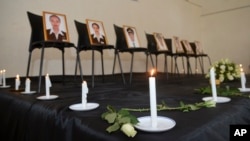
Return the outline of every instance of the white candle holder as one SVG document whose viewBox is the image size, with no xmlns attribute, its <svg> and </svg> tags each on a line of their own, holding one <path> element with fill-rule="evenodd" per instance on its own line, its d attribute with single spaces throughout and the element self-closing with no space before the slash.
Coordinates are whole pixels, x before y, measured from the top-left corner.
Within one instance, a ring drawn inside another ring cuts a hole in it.
<svg viewBox="0 0 250 141">
<path fill-rule="evenodd" d="M 212 100 L 217 103 L 225 103 L 231 101 L 231 99 L 227 97 L 219 97 L 217 96 L 217 92 L 215 78 L 215 71 L 213 66 L 210 70 L 210 78 L 212 93 L 212 97 L 205 97 L 201 99 L 204 101 L 208 101 Z"/>
<path fill-rule="evenodd" d="M 1 80 L 0 80 L 2 84 L 0 87 L 1 88 L 7 88 L 12 87 L 10 85 L 6 85 L 6 70 L 1 70 Z"/>
<path fill-rule="evenodd" d="M 50 87 L 52 87 L 52 84 L 50 79 L 49 74 L 46 74 L 45 79 L 45 91 L 46 91 L 44 96 L 40 96 L 36 98 L 38 99 L 41 100 L 51 100 L 56 99 L 60 96 L 56 95 L 51 95 L 50 92 Z"/>
<path fill-rule="evenodd" d="M 81 103 L 73 104 L 69 106 L 70 109 L 76 111 L 87 111 L 95 109 L 99 107 L 99 104 L 97 103 L 88 103 L 87 100 L 87 95 L 89 91 L 87 86 L 87 82 L 85 81 L 83 81 L 82 84 L 82 90 L 81 99 Z"/>
<path fill-rule="evenodd" d="M 156 92 L 155 77 L 153 77 L 154 71 L 153 69 L 151 72 L 151 77 L 149 77 L 149 84 L 150 108 L 150 116 L 146 116 L 138 118 L 139 122 L 135 127 L 140 130 L 150 132 L 160 132 L 164 131 L 169 130 L 175 126 L 176 124 L 176 122 L 172 119 L 166 117 L 158 116 L 157 115 L 157 111 Z"/>
<path fill-rule="evenodd" d="M 21 94 L 28 94 L 28 95 L 36 93 L 36 91 L 31 91 L 31 82 L 30 78 L 26 78 L 25 83 L 25 89 L 22 93 L 21 91 Z"/>
</svg>

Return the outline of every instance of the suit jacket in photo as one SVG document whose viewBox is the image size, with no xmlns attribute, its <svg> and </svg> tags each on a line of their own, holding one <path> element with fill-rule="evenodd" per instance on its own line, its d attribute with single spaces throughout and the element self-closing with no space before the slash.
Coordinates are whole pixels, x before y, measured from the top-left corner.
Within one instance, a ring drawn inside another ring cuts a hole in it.
<svg viewBox="0 0 250 141">
<path fill-rule="evenodd" d="M 92 43 L 97 44 L 106 44 L 105 36 L 102 35 L 102 39 L 101 37 L 99 42 L 98 40 L 95 36 L 94 38 L 94 34 L 91 34 L 91 37 Z"/>
<path fill-rule="evenodd" d="M 46 31 L 47 37 L 48 40 L 59 41 L 67 40 L 66 32 L 62 31 L 62 34 L 59 34 L 58 38 L 57 39 L 54 33 L 51 33 L 50 35 L 51 29 L 47 29 Z"/>
</svg>

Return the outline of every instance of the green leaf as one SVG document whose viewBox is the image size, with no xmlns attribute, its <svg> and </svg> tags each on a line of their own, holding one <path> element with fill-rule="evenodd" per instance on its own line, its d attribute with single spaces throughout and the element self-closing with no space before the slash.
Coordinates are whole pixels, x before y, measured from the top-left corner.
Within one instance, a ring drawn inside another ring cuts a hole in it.
<svg viewBox="0 0 250 141">
<path fill-rule="evenodd" d="M 130 121 L 131 121 L 129 117 L 125 116 L 127 117 L 122 117 L 118 119 L 118 122 L 119 124 L 130 123 Z"/>
<path fill-rule="evenodd" d="M 122 115 L 120 116 L 125 116 L 130 115 L 129 111 L 122 109 L 118 111 L 118 114 Z"/>
<path fill-rule="evenodd" d="M 109 112 L 116 112 L 116 110 L 110 105 L 108 105 L 107 108 Z"/>
<path fill-rule="evenodd" d="M 120 130 L 120 126 L 119 123 L 115 122 L 113 125 L 109 126 L 106 130 L 107 131 L 110 133 L 118 130 L 119 128 Z"/>
<path fill-rule="evenodd" d="M 109 113 L 105 115 L 104 119 L 108 121 L 108 123 L 114 123 L 116 119 L 117 115 L 117 113 Z"/>
</svg>

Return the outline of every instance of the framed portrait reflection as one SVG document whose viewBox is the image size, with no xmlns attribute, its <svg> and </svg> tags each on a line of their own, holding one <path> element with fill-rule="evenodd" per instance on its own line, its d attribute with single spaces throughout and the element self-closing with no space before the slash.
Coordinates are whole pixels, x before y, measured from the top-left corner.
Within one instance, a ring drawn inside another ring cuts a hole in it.
<svg viewBox="0 0 250 141">
<path fill-rule="evenodd" d="M 95 20 L 87 19 L 86 20 L 88 32 L 89 37 L 91 45 L 96 45 L 101 44 L 105 45 L 108 44 L 108 43 L 105 31 L 103 24 L 103 23 L 104 22 Z"/>
<path fill-rule="evenodd" d="M 43 11 L 43 15 L 44 37 L 46 41 L 69 41 L 69 36 L 67 24 L 66 15 L 62 14 L 56 13 L 45 11 Z"/>
<path fill-rule="evenodd" d="M 187 54 L 194 54 L 193 50 L 189 42 L 190 41 L 185 40 L 182 40 L 183 43 L 186 50 Z"/>
<path fill-rule="evenodd" d="M 137 32 L 135 27 L 131 27 L 131 26 L 124 25 L 123 28 L 127 44 L 129 48 L 135 48 L 140 47 L 140 43 Z"/>
<path fill-rule="evenodd" d="M 158 33 L 154 32 L 153 34 L 156 42 L 157 44 L 157 50 L 162 51 L 167 51 L 168 50 L 164 37 L 161 33 Z"/>
<path fill-rule="evenodd" d="M 175 48 L 176 53 L 184 53 L 184 50 L 181 44 L 179 37 L 175 36 L 173 36 L 173 40 Z"/>
<path fill-rule="evenodd" d="M 200 41 L 194 41 L 196 48 L 196 53 L 199 54 L 203 54 L 204 53 L 202 48 L 201 45 Z"/>
</svg>

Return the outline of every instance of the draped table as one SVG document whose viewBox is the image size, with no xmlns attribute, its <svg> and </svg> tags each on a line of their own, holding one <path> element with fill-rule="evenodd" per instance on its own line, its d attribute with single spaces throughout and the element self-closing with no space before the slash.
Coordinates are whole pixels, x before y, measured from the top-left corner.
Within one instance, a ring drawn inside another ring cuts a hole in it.
<svg viewBox="0 0 250 141">
<path fill-rule="evenodd" d="M 13 87 L 8 89 L 0 89 L 0 122 L 1 138 L 6 138 L 6 141 L 59 141 L 82 141 L 84 140 L 93 141 L 97 140 L 102 141 L 125 141 L 129 140 L 136 141 L 152 140 L 163 141 L 186 141 L 199 140 L 206 141 L 229 140 L 229 133 L 230 125 L 239 124 L 250 124 L 250 99 L 241 97 L 231 97 L 231 101 L 227 103 L 217 104 L 215 108 L 203 108 L 199 110 L 187 112 L 177 111 L 159 111 L 157 115 L 168 117 L 175 120 L 176 126 L 170 130 L 157 133 L 150 133 L 138 130 L 137 135 L 133 138 L 128 137 L 120 131 L 109 134 L 105 130 L 109 125 L 105 120 L 101 119 L 101 114 L 106 111 L 106 106 L 111 105 L 117 109 L 124 108 L 149 108 L 149 98 L 148 81 L 146 77 L 141 77 L 134 81 L 132 86 L 123 85 L 120 81 L 110 77 L 106 78 L 108 82 L 96 84 L 95 88 L 89 87 L 88 102 L 93 102 L 101 104 L 98 108 L 90 111 L 71 111 L 68 106 L 81 102 L 81 86 L 72 82 L 68 82 L 64 85 L 60 83 L 52 83 L 51 94 L 59 95 L 58 99 L 45 101 L 36 99 L 39 96 L 44 95 L 44 93 L 39 94 L 25 95 L 12 91 Z M 204 95 L 196 94 L 194 89 L 208 85 L 208 82 L 202 77 L 185 77 L 177 79 L 173 78 L 169 80 L 163 79 L 158 76 L 156 88 L 158 105 L 163 100 L 168 106 L 172 107 L 179 106 L 179 102 L 182 101 L 186 104 L 193 104 L 197 102 L 201 102 Z M 138 117 L 150 115 L 150 112 L 130 112 Z M 14 86 L 14 78 L 9 78 L 8 82 L 13 83 L 10 85 Z M 36 88 L 36 80 L 33 84 L 33 89 Z M 234 85 L 240 86 L 237 81 Z"/>
</svg>

